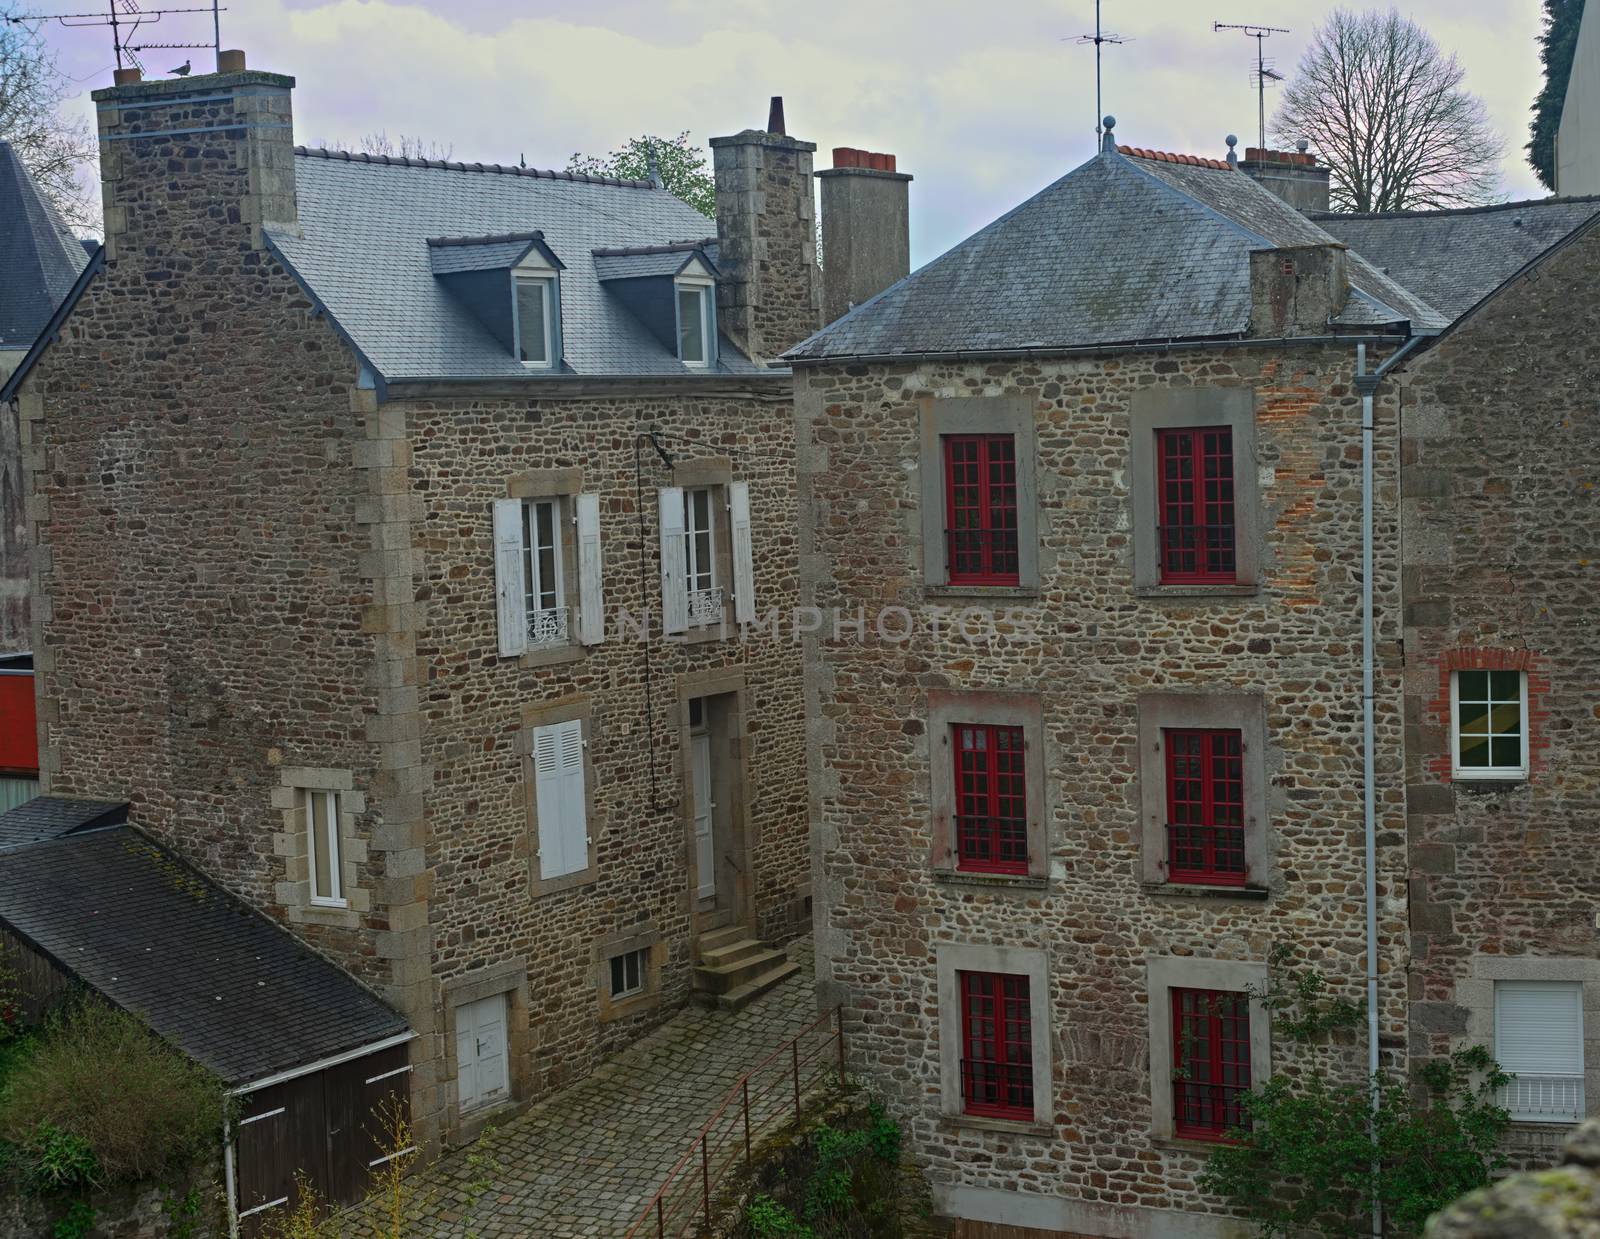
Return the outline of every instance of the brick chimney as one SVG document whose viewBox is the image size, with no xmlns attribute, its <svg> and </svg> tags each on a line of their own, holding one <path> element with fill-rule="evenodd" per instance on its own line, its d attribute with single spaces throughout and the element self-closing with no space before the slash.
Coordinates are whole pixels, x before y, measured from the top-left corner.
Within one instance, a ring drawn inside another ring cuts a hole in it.
<svg viewBox="0 0 1600 1239">
<path fill-rule="evenodd" d="M 1301 141 L 1298 151 L 1292 152 L 1247 148 L 1244 160 L 1237 162 L 1238 169 L 1304 214 L 1330 210 L 1329 169 L 1319 163 L 1314 155 L 1308 153 L 1308 143 Z"/>
<path fill-rule="evenodd" d="M 1249 332 L 1255 338 L 1278 338 L 1329 335 L 1331 319 L 1342 311 L 1348 298 L 1347 249 L 1343 244 L 1322 244 L 1252 251 L 1250 255 L 1250 287 L 1252 302 Z"/>
<path fill-rule="evenodd" d="M 92 92 L 97 109 L 107 257 L 110 261 L 148 249 L 164 262 L 221 246 L 235 250 L 241 242 L 259 250 L 263 224 L 292 228 L 297 222 L 291 103 L 293 77 L 245 69 L 243 52 L 223 50 L 218 61 L 227 71 L 178 79 L 132 81 Z"/>
<path fill-rule="evenodd" d="M 822 290 L 823 323 L 829 323 L 909 274 L 909 175 L 897 172 L 895 156 L 844 147 L 833 149 L 833 167 L 815 174 L 821 183 L 823 255 Z"/>
<path fill-rule="evenodd" d="M 820 327 L 821 282 L 816 260 L 815 213 L 813 197 L 813 153 L 817 146 L 768 129 L 710 138 L 714 165 L 719 256 L 718 310 L 721 328 L 756 359 L 769 361 Z M 773 98 L 768 126 L 783 126 L 782 99 Z"/>
</svg>

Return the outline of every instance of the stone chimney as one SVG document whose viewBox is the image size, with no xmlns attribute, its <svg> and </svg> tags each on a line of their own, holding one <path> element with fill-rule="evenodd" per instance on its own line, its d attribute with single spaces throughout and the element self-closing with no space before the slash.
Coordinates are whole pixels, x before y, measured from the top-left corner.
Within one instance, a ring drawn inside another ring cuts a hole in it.
<svg viewBox="0 0 1600 1239">
<path fill-rule="evenodd" d="M 1347 249 L 1339 243 L 1251 251 L 1250 256 L 1250 287 L 1252 306 L 1248 334 L 1259 339 L 1327 335 L 1331 332 L 1330 321 L 1342 311 L 1348 298 Z"/>
<path fill-rule="evenodd" d="M 897 172 L 895 156 L 842 147 L 833 150 L 833 167 L 815 174 L 821 183 L 823 255 L 822 288 L 823 323 L 829 323 L 910 273 L 908 186 L 913 177 Z"/>
<path fill-rule="evenodd" d="M 291 100 L 293 77 L 245 69 L 243 52 L 224 50 L 218 58 L 224 72 L 177 79 L 127 81 L 92 93 L 97 106 L 107 260 L 148 250 L 166 263 L 220 247 L 235 250 L 241 242 L 261 249 L 263 225 L 293 228 L 297 222 Z"/>
<path fill-rule="evenodd" d="M 719 326 L 755 359 L 769 361 L 820 327 L 821 283 L 816 259 L 815 212 L 813 197 L 813 153 L 817 146 L 768 129 L 710 138 L 714 164 L 719 267 L 723 276 L 718 286 Z M 783 126 L 782 98 L 773 98 L 768 125 Z"/>
<path fill-rule="evenodd" d="M 1244 160 L 1237 162 L 1238 169 L 1303 213 L 1324 212 L 1330 210 L 1329 169 L 1319 163 L 1314 155 L 1308 153 L 1308 144 L 1302 140 L 1297 151 L 1291 152 L 1247 148 Z"/>
</svg>

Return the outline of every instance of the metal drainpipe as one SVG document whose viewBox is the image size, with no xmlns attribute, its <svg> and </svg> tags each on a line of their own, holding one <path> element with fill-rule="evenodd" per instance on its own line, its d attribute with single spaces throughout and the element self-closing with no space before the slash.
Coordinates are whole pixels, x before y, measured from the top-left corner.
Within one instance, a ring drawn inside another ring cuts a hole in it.
<svg viewBox="0 0 1600 1239">
<path fill-rule="evenodd" d="M 1376 1084 L 1379 1067 L 1378 953 L 1375 819 L 1375 713 L 1374 670 L 1375 624 L 1373 578 L 1374 546 L 1374 394 L 1383 376 L 1424 338 L 1414 336 L 1369 376 L 1366 369 L 1366 344 L 1357 345 L 1356 385 L 1362 396 L 1362 678 L 1367 1022 L 1368 1026 L 1368 1070 L 1371 1117 L 1368 1129 L 1374 1140 L 1379 1097 Z M 1382 1236 L 1382 1209 L 1375 1198 L 1372 1209 L 1372 1235 Z"/>
</svg>

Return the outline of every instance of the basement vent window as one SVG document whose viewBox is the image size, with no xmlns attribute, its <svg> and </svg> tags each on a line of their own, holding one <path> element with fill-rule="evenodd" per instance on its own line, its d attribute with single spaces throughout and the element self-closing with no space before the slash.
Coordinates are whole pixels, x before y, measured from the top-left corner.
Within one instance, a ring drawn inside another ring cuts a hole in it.
<svg viewBox="0 0 1600 1239">
<path fill-rule="evenodd" d="M 613 957 L 610 961 L 610 996 L 614 999 L 633 996 L 644 992 L 648 972 L 646 958 L 648 949 L 642 948 Z"/>
</svg>

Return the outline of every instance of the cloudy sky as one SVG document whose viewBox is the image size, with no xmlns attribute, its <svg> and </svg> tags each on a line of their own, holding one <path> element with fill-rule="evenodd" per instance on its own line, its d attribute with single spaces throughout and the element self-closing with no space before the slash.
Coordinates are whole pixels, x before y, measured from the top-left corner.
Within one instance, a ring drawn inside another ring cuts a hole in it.
<svg viewBox="0 0 1600 1239">
<path fill-rule="evenodd" d="M 221 19 L 223 46 L 245 48 L 251 65 L 296 75 L 295 134 L 300 143 L 350 144 L 374 130 L 419 136 L 452 147 L 454 158 L 563 168 L 572 152 L 603 153 L 634 134 L 690 132 L 696 138 L 764 125 L 769 95 L 784 95 L 790 133 L 819 143 L 819 168 L 835 144 L 891 151 L 913 175 L 913 262 L 925 262 L 1089 156 L 1094 148 L 1094 52 L 1072 38 L 1093 28 L 1093 0 L 531 0 L 229 0 Z M 1228 131 L 1253 144 L 1257 112 L 1248 73 L 1256 44 L 1237 33 L 1212 33 L 1211 21 L 1269 21 L 1293 32 L 1272 37 L 1267 50 L 1289 74 L 1333 0 L 1284 0 L 1254 8 L 1230 8 L 1231 0 L 1105 0 L 1105 26 L 1133 41 L 1106 49 L 1105 103 L 1126 143 L 1221 157 Z M 1541 82 L 1536 48 L 1540 0 L 1414 0 L 1399 7 L 1459 58 L 1506 140 L 1503 192 L 1513 198 L 1543 195 L 1521 155 L 1529 106 Z M 50 28 L 48 36 L 84 90 L 110 83 L 109 31 Z M 134 41 L 208 39 L 207 18 L 169 17 Z M 187 52 L 143 52 L 151 77 L 183 61 Z M 38 0 L 40 12 L 89 7 L 71 0 Z M 210 51 L 200 51 L 196 71 L 210 69 Z"/>
</svg>

